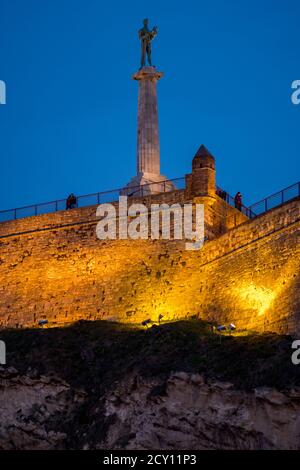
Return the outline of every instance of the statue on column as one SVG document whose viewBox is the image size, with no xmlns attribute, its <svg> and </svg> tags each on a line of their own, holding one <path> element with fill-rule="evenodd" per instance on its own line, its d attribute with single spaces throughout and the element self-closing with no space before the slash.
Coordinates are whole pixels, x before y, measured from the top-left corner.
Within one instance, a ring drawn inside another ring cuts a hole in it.
<svg viewBox="0 0 300 470">
<path fill-rule="evenodd" d="M 149 66 L 152 66 L 151 55 L 151 43 L 154 38 L 157 34 L 158 30 L 156 26 L 154 26 L 152 30 L 149 30 L 148 25 L 148 19 L 144 19 L 143 22 L 143 28 L 138 31 L 139 38 L 141 41 L 141 67 L 139 68 L 143 68 L 146 64 L 146 55 L 147 57 Z"/>
</svg>

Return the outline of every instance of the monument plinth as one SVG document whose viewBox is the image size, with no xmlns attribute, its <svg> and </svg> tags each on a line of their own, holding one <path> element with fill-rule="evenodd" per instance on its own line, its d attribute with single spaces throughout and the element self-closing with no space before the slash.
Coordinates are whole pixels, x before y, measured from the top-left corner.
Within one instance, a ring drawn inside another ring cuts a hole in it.
<svg viewBox="0 0 300 470">
<path fill-rule="evenodd" d="M 145 66 L 131 77 L 139 83 L 138 100 L 138 119 L 137 142 L 137 174 L 128 184 L 122 192 L 128 195 L 140 195 L 141 191 L 138 186 L 145 185 L 149 185 L 143 187 L 143 195 L 163 192 L 175 189 L 173 184 L 168 181 L 166 177 L 160 174 L 160 150 L 158 120 L 157 85 L 158 80 L 163 76 L 163 72 L 158 72 L 154 66 Z"/>
</svg>

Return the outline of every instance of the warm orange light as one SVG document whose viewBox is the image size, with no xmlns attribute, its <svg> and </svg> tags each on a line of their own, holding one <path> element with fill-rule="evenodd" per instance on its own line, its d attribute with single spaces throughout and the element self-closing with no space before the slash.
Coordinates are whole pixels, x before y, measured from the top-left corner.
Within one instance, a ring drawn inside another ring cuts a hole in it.
<svg viewBox="0 0 300 470">
<path fill-rule="evenodd" d="M 253 283 L 238 289 L 240 298 L 244 302 L 250 307 L 257 311 L 258 316 L 263 315 L 270 307 L 276 296 L 276 292 L 272 290 L 262 286 L 258 286 Z"/>
</svg>

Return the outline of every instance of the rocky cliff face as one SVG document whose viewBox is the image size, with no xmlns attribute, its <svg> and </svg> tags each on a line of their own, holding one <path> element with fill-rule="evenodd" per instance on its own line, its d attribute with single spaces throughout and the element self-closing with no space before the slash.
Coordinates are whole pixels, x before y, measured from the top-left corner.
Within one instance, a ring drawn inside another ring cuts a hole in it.
<svg viewBox="0 0 300 470">
<path fill-rule="evenodd" d="M 114 424 L 109 427 L 105 442 L 107 448 L 119 447 L 127 437 L 128 441 L 124 447 L 128 449 L 272 449 L 300 449 L 300 388 L 285 393 L 269 388 L 259 388 L 250 393 L 236 390 L 230 383 L 205 380 L 201 375 L 181 372 L 171 375 L 165 384 L 154 381 L 141 381 L 135 375 L 119 386 L 106 400 L 106 416 L 115 417 Z"/>
<path fill-rule="evenodd" d="M 2 369 L 0 371 L 0 449 L 64 449 L 68 448 L 137 449 L 285 449 L 300 449 L 300 388 L 295 387 L 285 391 L 279 391 L 273 388 L 261 387 L 251 391 L 237 390 L 232 383 L 206 379 L 200 374 L 183 372 L 171 373 L 167 379 L 156 377 L 147 378 L 133 372 L 125 377 L 103 396 L 94 391 L 92 398 L 85 392 L 52 375 L 48 376 L 37 375 L 34 371 L 21 375 L 15 368 Z"/>
<path fill-rule="evenodd" d="M 84 392 L 72 391 L 68 384 L 57 378 L 43 376 L 35 377 L 35 374 L 21 375 L 13 368 L 5 369 L 1 367 L 0 375 L 0 450 L 20 449 L 29 450 L 65 448 L 65 443 L 67 436 L 62 427 L 62 419 L 71 418 L 79 404 L 84 400 Z"/>
</svg>

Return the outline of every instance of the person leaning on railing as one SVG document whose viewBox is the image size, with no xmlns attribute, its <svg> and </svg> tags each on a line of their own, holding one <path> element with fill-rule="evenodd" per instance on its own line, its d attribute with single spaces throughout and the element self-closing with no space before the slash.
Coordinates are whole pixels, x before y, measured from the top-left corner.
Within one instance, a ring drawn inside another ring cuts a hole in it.
<svg viewBox="0 0 300 470">
<path fill-rule="evenodd" d="M 239 210 L 240 211 L 242 211 L 242 195 L 239 191 L 235 196 L 234 200 L 235 206 L 235 208 Z"/>
<path fill-rule="evenodd" d="M 66 209 L 72 209 L 76 207 L 77 205 L 77 199 L 76 197 L 72 192 L 68 197 L 66 201 Z"/>
</svg>

